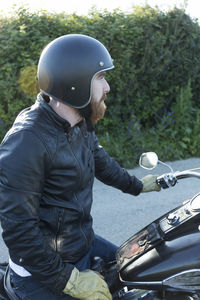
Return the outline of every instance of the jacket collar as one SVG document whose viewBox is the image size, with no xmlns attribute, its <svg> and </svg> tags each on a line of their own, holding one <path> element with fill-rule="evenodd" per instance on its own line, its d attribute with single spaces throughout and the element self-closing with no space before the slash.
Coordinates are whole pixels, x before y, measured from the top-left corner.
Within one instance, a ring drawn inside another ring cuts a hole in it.
<svg viewBox="0 0 200 300">
<path fill-rule="evenodd" d="M 58 125 L 64 128 L 65 131 L 67 131 L 69 130 L 71 126 L 69 122 L 58 115 L 52 108 L 44 99 L 41 94 L 38 94 L 36 102 L 36 105 L 40 106 L 47 111 L 48 114 L 51 119 Z"/>
<path fill-rule="evenodd" d="M 40 106 L 47 111 L 48 114 L 50 118 L 60 126 L 63 127 L 65 132 L 73 131 L 73 128 L 77 126 L 79 126 L 84 136 L 87 136 L 87 131 L 91 131 L 94 130 L 91 123 L 89 122 L 86 123 L 85 119 L 84 119 L 73 127 L 71 127 L 71 125 L 68 121 L 64 119 L 55 112 L 52 108 L 44 99 L 41 94 L 38 94 L 36 102 L 36 105 Z"/>
</svg>

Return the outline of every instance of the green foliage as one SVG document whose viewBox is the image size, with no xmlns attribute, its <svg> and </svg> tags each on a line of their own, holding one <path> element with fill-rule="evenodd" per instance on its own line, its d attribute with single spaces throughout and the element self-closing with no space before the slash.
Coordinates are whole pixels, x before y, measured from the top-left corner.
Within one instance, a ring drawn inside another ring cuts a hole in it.
<svg viewBox="0 0 200 300">
<path fill-rule="evenodd" d="M 29 95 L 31 95 L 35 96 L 39 92 L 39 88 L 38 86 L 36 76 L 37 78 L 37 66 L 33 65 L 34 66 L 28 66 L 21 70 L 19 78 L 19 83 L 21 90 L 25 93 Z"/>
<path fill-rule="evenodd" d="M 200 92 L 200 28 L 198 22 L 193 20 L 182 10 L 176 8 L 166 13 L 147 6 L 143 7 L 134 7 L 131 14 L 125 14 L 118 10 L 112 13 L 106 11 L 100 12 L 93 10 L 87 17 L 79 16 L 75 14 L 69 15 L 64 13 L 56 14 L 51 14 L 45 11 L 33 13 L 22 7 L 17 8 L 10 17 L 1 17 L 0 22 L 0 129 L 0 138 L 11 125 L 18 112 L 23 108 L 30 105 L 34 102 L 37 91 L 35 76 L 36 68 L 41 51 L 48 42 L 61 35 L 72 33 L 78 33 L 87 34 L 101 41 L 109 50 L 114 60 L 115 69 L 107 73 L 107 80 L 112 88 L 107 101 L 108 109 L 104 119 L 98 123 L 96 130 L 100 141 L 108 152 L 126 167 L 133 167 L 137 162 L 142 151 L 156 151 L 163 160 L 176 159 L 200 155 L 200 136 L 199 132 L 200 118 L 199 96 Z"/>
</svg>

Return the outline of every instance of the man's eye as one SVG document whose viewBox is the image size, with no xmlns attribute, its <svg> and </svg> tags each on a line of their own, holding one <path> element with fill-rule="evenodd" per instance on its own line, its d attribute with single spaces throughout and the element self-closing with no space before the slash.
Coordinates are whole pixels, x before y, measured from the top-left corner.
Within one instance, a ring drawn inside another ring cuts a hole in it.
<svg viewBox="0 0 200 300">
<path fill-rule="evenodd" d="M 99 79 L 105 79 L 106 74 L 104 73 L 100 74 L 99 75 Z"/>
<path fill-rule="evenodd" d="M 101 74 L 103 75 L 100 75 L 100 79 L 105 79 L 105 74 Z"/>
</svg>

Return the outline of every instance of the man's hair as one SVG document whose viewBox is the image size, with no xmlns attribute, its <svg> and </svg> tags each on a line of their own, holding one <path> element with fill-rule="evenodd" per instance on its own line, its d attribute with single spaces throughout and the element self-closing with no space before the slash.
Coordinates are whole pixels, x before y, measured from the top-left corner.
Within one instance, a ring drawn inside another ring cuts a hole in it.
<svg viewBox="0 0 200 300">
<path fill-rule="evenodd" d="M 41 95 L 45 101 L 45 102 L 49 103 L 50 101 L 50 97 L 47 95 L 43 93 L 41 93 Z"/>
</svg>

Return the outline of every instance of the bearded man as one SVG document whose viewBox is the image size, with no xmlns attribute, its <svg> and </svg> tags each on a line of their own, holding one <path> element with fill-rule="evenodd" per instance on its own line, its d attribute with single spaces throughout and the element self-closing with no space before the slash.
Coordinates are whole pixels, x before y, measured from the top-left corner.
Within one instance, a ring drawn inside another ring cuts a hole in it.
<svg viewBox="0 0 200 300">
<path fill-rule="evenodd" d="M 106 262 L 114 260 L 117 247 L 108 241 L 94 234 L 92 227 L 91 207 L 93 199 L 92 193 L 94 177 L 126 193 L 134 195 L 159 189 L 157 185 L 155 176 L 149 176 L 140 180 L 126 171 L 99 146 L 93 125 L 103 118 L 106 108 L 105 101 L 110 88 L 105 78 L 106 72 L 114 68 L 112 59 L 104 45 L 92 37 L 76 34 L 60 36 L 45 47 L 41 54 L 38 66 L 38 81 L 40 92 L 34 105 L 23 110 L 17 117 L 12 127 L 5 136 L 0 147 L 0 214 L 3 231 L 3 238 L 9 250 L 9 256 L 10 276 L 14 291 L 19 299 L 49 300 L 86 299 L 92 300 L 97 299 L 103 300 L 112 298 L 107 285 L 103 278 L 91 269 L 91 262 L 94 257 L 99 256 Z"/>
</svg>

